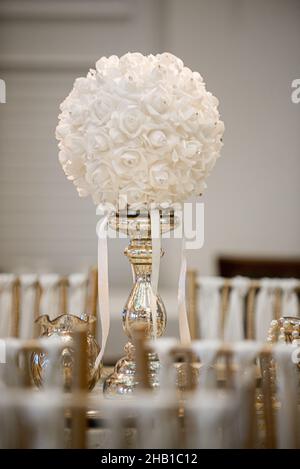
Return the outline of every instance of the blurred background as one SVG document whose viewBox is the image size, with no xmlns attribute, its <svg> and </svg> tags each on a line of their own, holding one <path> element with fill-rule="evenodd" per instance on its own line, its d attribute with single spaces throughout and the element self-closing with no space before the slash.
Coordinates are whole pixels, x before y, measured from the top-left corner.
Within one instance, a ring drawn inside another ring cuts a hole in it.
<svg viewBox="0 0 300 469">
<path fill-rule="evenodd" d="M 95 207 L 90 199 L 80 199 L 72 183 L 67 181 L 59 164 L 55 130 L 60 103 L 69 92 L 76 77 L 85 75 L 100 56 L 138 51 L 146 54 L 167 51 L 179 56 L 187 66 L 201 73 L 209 90 L 219 98 L 221 115 L 226 127 L 222 156 L 208 181 L 208 188 L 203 199 L 205 203 L 205 244 L 201 250 L 189 252 L 189 266 L 205 275 L 218 274 L 218 257 L 285 259 L 289 262 L 300 258 L 299 178 L 300 174 L 300 105 L 291 102 L 292 81 L 300 76 L 300 0 L 153 0 L 0 0 L 0 78 L 6 81 L 6 104 L 0 104 L 0 272 L 56 272 L 65 274 L 85 270 L 96 264 Z M 122 253 L 127 240 L 111 240 L 109 256 L 113 313 L 118 319 L 131 282 L 130 265 Z M 165 296 L 169 317 L 176 316 L 176 294 L 180 256 L 180 241 L 166 240 L 164 244 L 166 253 L 161 266 L 161 289 Z"/>
</svg>

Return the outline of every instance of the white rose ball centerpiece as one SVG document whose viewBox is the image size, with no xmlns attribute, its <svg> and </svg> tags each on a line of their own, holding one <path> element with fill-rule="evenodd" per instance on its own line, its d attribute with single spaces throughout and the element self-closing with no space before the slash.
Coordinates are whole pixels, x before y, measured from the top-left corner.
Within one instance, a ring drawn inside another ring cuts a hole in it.
<svg viewBox="0 0 300 469">
<path fill-rule="evenodd" d="M 200 74 L 187 68 L 180 59 L 169 53 L 145 56 L 139 53 L 128 53 L 121 57 L 102 57 L 96 64 L 96 70 L 90 70 L 86 77 L 76 79 L 72 91 L 60 106 L 61 112 L 56 132 L 59 143 L 59 160 L 67 177 L 74 183 L 80 196 L 91 196 L 95 204 L 112 204 L 116 206 L 124 199 L 131 208 L 182 202 L 191 196 L 201 194 L 205 188 L 205 181 L 220 154 L 224 129 L 218 110 L 218 100 L 207 90 Z"/>
<path fill-rule="evenodd" d="M 131 241 L 125 252 L 132 265 L 135 282 L 122 313 L 123 325 L 130 341 L 133 337 L 135 325 L 143 323 L 147 338 L 155 339 L 163 334 L 166 324 L 166 310 L 157 291 L 160 258 L 162 254 L 160 234 L 176 227 L 175 209 L 192 196 L 202 194 L 206 186 L 206 180 L 220 155 L 224 126 L 218 111 L 218 100 L 207 90 L 200 74 L 187 68 L 180 59 L 169 53 L 145 56 L 139 53 L 128 53 L 121 57 L 114 56 L 101 58 L 85 78 L 76 78 L 72 91 L 62 104 L 56 134 L 59 144 L 59 160 L 68 179 L 74 183 L 80 196 L 91 196 L 98 209 L 103 210 L 104 216 L 97 225 L 98 243 L 98 267 L 99 317 L 101 323 L 102 347 L 95 365 L 96 370 L 102 358 L 109 330 L 108 260 L 107 253 L 107 224 L 120 233 L 125 229 Z M 104 391 L 109 396 L 131 394 L 137 383 L 134 348 L 129 341 L 125 348 L 126 355 L 116 365 L 114 372 L 105 380 Z M 183 343 L 189 342 L 190 336 L 185 304 L 185 288 L 186 262 L 183 250 L 178 292 L 178 311 L 180 336 Z M 148 353 L 149 383 L 154 388 L 158 386 L 160 365 L 156 354 Z"/>
</svg>

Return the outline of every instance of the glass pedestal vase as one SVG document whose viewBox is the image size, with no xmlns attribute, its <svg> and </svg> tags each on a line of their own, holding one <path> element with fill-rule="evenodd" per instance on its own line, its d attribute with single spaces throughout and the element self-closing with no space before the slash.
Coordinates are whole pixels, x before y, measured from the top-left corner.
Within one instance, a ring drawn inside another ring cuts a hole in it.
<svg viewBox="0 0 300 469">
<path fill-rule="evenodd" d="M 65 391 L 72 391 L 74 359 L 75 359 L 73 334 L 78 326 L 85 326 L 87 333 L 86 355 L 87 365 L 87 380 L 89 390 L 92 390 L 99 379 L 101 374 L 102 362 L 95 372 L 94 368 L 95 362 L 100 350 L 99 346 L 93 334 L 93 329 L 95 321 L 94 317 L 83 315 L 80 317 L 70 314 L 63 314 L 50 321 L 49 315 L 42 315 L 36 321 L 40 329 L 40 337 L 54 337 L 61 342 L 62 348 L 57 365 L 60 370 L 62 380 Z M 31 372 L 34 383 L 38 388 L 42 387 L 45 377 L 46 369 L 51 359 L 45 352 L 34 352 L 31 357 Z"/>
<path fill-rule="evenodd" d="M 167 318 L 165 308 L 161 297 L 157 294 L 155 299 L 156 307 L 156 328 L 153 322 L 151 303 L 153 295 L 151 284 L 152 262 L 152 247 L 150 211 L 125 211 L 116 214 L 109 221 L 110 228 L 130 236 L 130 244 L 125 250 L 125 254 L 128 258 L 132 267 L 134 280 L 134 284 L 122 314 L 123 328 L 129 339 L 124 349 L 125 355 L 116 363 L 113 373 L 104 381 L 104 393 L 106 397 L 112 397 L 123 396 L 132 394 L 138 382 L 136 374 L 135 348 L 132 342 L 135 325 L 144 325 L 147 339 L 153 339 L 156 330 L 156 337 L 161 337 L 165 331 Z M 159 384 L 159 375 L 160 365 L 157 355 L 153 353 L 148 353 L 148 382 L 151 388 L 157 388 Z M 160 211 L 160 234 L 173 230 L 178 223 L 173 210 Z"/>
</svg>

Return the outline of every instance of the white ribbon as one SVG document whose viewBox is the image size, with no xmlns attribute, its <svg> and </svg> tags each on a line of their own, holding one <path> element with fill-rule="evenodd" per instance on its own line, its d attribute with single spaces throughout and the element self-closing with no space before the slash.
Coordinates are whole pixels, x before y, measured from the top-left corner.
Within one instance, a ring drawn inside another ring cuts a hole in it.
<svg viewBox="0 0 300 469">
<path fill-rule="evenodd" d="M 34 330 L 33 329 L 35 317 L 34 316 L 35 312 L 34 310 L 34 306 L 36 298 L 36 283 L 38 278 L 36 274 L 24 274 L 20 276 L 21 290 L 21 309 L 20 320 L 19 337 L 22 339 L 32 339 Z"/>
<path fill-rule="evenodd" d="M 13 304 L 12 299 L 13 299 L 12 290 L 13 283 L 15 280 L 15 276 L 12 274 L 0 274 L 0 337 L 4 338 L 9 337 L 11 328 L 12 308 Z"/>
<path fill-rule="evenodd" d="M 299 309 L 298 298 L 297 294 L 295 290 L 299 285 L 299 280 L 295 279 L 284 279 L 280 281 L 280 286 L 282 289 L 283 294 L 282 297 L 282 312 L 281 316 L 288 316 L 299 317 Z"/>
<path fill-rule="evenodd" d="M 152 208 L 150 211 L 151 235 L 152 249 L 152 262 L 151 285 L 151 309 L 153 329 L 153 338 L 156 339 L 157 337 L 157 297 L 158 287 L 159 273 L 160 263 L 161 247 L 160 224 L 160 214 L 158 209 Z"/>
<path fill-rule="evenodd" d="M 238 373 L 235 374 L 235 379 L 237 387 L 241 387 L 248 378 L 249 372 L 254 370 L 254 360 L 258 355 L 260 351 L 262 346 L 261 342 L 249 340 L 242 340 L 244 341 L 235 342 L 232 346 L 232 350 L 234 354 L 234 359 L 237 363 L 238 367 Z"/>
<path fill-rule="evenodd" d="M 43 315 L 45 314 L 49 316 L 50 320 L 54 319 L 61 313 L 59 303 L 59 288 L 58 288 L 60 277 L 58 274 L 44 274 L 40 276 L 39 281 L 42 289 L 42 293 L 40 307 L 40 314 Z"/>
<path fill-rule="evenodd" d="M 201 339 L 216 339 L 221 337 L 221 329 L 220 325 L 221 321 L 221 301 L 220 290 L 224 283 L 224 279 L 220 277 L 198 277 L 197 282 L 200 287 L 200 297 L 199 308 L 200 312 L 199 317 Z"/>
<path fill-rule="evenodd" d="M 237 365 L 237 371 L 234 375 L 234 379 L 237 391 L 236 399 L 239 404 L 239 411 L 237 416 L 238 430 L 239 428 L 238 435 L 239 447 L 245 447 L 249 433 L 250 435 L 252 422 L 254 400 L 253 389 L 255 381 L 255 359 L 258 355 L 262 346 L 261 342 L 259 342 L 248 340 L 232 343 L 232 350 L 234 354 L 234 361 Z"/>
<path fill-rule="evenodd" d="M 256 302 L 255 313 L 255 336 L 256 340 L 265 342 L 270 324 L 273 319 L 274 309 L 274 296 L 275 290 L 278 286 L 278 279 L 263 278 L 260 282 L 260 289 L 257 295 Z"/>
<path fill-rule="evenodd" d="M 46 448 L 53 449 L 61 448 L 64 435 L 63 431 L 64 425 L 64 418 L 62 397 L 62 393 L 56 389 L 48 389 L 38 393 L 32 398 L 32 393 L 23 393 L 18 399 L 16 415 L 18 422 L 21 415 L 24 427 L 32 430 L 27 434 L 28 447 L 35 449 L 41 449 Z M 18 444 L 18 440 L 15 435 L 19 436 L 20 426 L 17 424 L 14 429 L 14 438 L 16 439 L 15 448 Z"/>
<path fill-rule="evenodd" d="M 83 273 L 74 273 L 68 276 L 69 288 L 68 292 L 69 294 L 69 302 L 68 300 L 69 307 L 68 307 L 70 314 L 72 314 L 80 317 L 84 313 L 85 307 L 86 295 L 86 291 L 87 275 Z"/>
<path fill-rule="evenodd" d="M 101 206 L 97 207 L 97 214 L 103 215 L 97 224 L 96 230 L 98 237 L 98 299 L 99 303 L 97 323 L 98 337 L 101 335 L 101 348 L 95 362 L 94 369 L 96 371 L 100 364 L 104 353 L 109 332 L 110 324 L 109 297 L 108 268 L 108 253 L 107 238 L 108 222 L 111 211 Z M 101 331 L 99 330 L 101 325 Z"/>
<path fill-rule="evenodd" d="M 288 344 L 282 344 L 278 343 L 274 345 L 273 351 L 277 365 L 277 374 L 278 396 L 280 403 L 280 407 L 277 413 L 277 446 L 281 449 L 297 448 L 299 444 L 299 418 L 297 409 L 299 372 L 295 363 L 293 362 L 292 357 L 296 350 L 295 346 Z"/>
<path fill-rule="evenodd" d="M 193 342 L 192 347 L 197 356 L 199 357 L 201 362 L 201 366 L 198 386 L 201 390 L 203 388 L 208 389 L 215 388 L 217 383 L 215 370 L 213 368 L 214 363 L 219 349 L 220 349 L 221 343 L 219 340 L 199 340 Z"/>
<path fill-rule="evenodd" d="M 1 363 L 0 368 L 0 387 L 10 387 L 19 386 L 21 383 L 21 378 L 20 369 L 17 358 L 22 346 L 22 340 L 15 338 L 8 338 L 4 341 L 5 345 L 5 363 Z"/>
<path fill-rule="evenodd" d="M 207 390 L 205 389 L 199 391 L 187 400 L 185 404 L 186 408 L 186 419 L 189 425 L 193 430 L 189 432 L 188 437 L 189 448 L 208 449 L 228 449 L 237 448 L 238 434 L 236 420 L 239 410 L 238 403 L 235 398 L 234 394 L 222 392 L 219 390 L 211 389 Z"/>
<path fill-rule="evenodd" d="M 231 280 L 231 286 L 232 288 L 230 293 L 228 313 L 224 329 L 224 341 L 229 342 L 233 342 L 245 339 L 244 338 L 244 300 L 247 293 L 249 289 L 250 284 L 250 280 L 248 278 L 240 277 L 236 277 Z"/>
<path fill-rule="evenodd" d="M 182 344 L 187 345 L 191 344 L 191 338 L 188 320 L 186 305 L 186 281 L 187 263 L 185 247 L 185 242 L 184 231 L 183 233 L 181 255 L 181 263 L 179 279 L 178 290 L 178 306 L 179 326 L 179 330 L 180 340 Z"/>
</svg>

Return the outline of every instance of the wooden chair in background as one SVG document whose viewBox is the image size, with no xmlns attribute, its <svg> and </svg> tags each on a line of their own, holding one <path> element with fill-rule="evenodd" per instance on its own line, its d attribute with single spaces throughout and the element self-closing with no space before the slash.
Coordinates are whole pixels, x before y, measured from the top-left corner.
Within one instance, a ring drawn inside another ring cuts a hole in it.
<svg viewBox="0 0 300 469">
<path fill-rule="evenodd" d="M 273 278 L 300 278 L 300 259 L 268 258 L 237 257 L 230 256 L 220 256 L 217 260 L 217 266 L 219 275 L 223 277 L 230 278 L 237 276 L 243 276 L 255 279 L 259 279 L 264 277 Z"/>
<path fill-rule="evenodd" d="M 196 270 L 189 270 L 187 274 L 187 305 L 190 329 L 192 339 L 200 339 L 201 325 L 199 310 L 199 295 L 201 295 L 200 278 Z M 248 291 L 245 298 L 244 331 L 244 339 L 255 339 L 255 302 L 256 297 L 261 287 L 261 279 L 252 279 L 250 282 Z M 223 277 L 223 286 L 220 289 L 220 303 L 221 307 L 219 327 L 221 331 L 221 338 L 224 331 L 224 327 L 228 311 L 230 294 L 232 287 L 232 279 Z M 276 288 L 274 292 L 274 300 L 273 319 L 279 319 L 282 315 L 282 296 L 283 292 L 281 288 Z M 295 290 L 299 298 L 300 290 L 300 279 Z"/>
<path fill-rule="evenodd" d="M 9 330 L 4 331 L 0 331 L 0 336 L 5 337 L 22 337 L 22 332 L 21 327 L 23 310 L 22 307 L 22 277 L 15 276 L 12 283 L 11 290 L 11 306 L 10 310 L 4 311 L 0 311 L 0 314 L 9 316 L 7 323 L 9 324 Z M 92 315 L 97 318 L 98 290 L 98 276 L 96 268 L 92 268 L 89 273 L 84 287 L 85 293 L 84 307 L 80 314 Z M 38 336 L 39 332 L 33 323 L 42 313 L 41 308 L 41 304 L 44 292 L 42 284 L 37 275 L 37 280 L 33 282 L 31 286 L 34 296 L 29 320 L 32 320 L 32 336 L 27 338 L 33 338 Z M 58 315 L 67 313 L 74 314 L 69 309 L 69 291 L 71 287 L 68 276 L 62 276 L 58 278 L 56 287 L 58 296 Z M 94 326 L 96 329 L 96 322 Z"/>
</svg>

